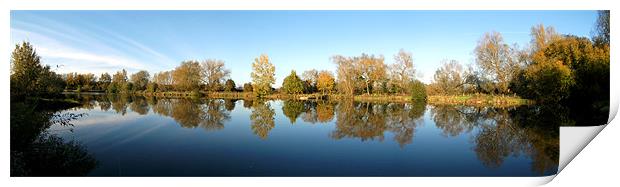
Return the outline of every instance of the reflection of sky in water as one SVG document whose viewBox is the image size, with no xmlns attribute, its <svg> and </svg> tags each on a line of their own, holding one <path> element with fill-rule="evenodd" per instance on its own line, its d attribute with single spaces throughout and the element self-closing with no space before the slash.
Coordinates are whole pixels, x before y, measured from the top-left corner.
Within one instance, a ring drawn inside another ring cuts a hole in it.
<svg viewBox="0 0 620 187">
<path fill-rule="evenodd" d="M 67 127 L 51 127 L 52 131 L 57 133 L 67 140 L 76 140 L 84 144 L 101 164 L 90 174 L 112 176 L 120 175 L 169 176 L 230 176 L 248 175 L 303 176 L 363 176 L 367 175 L 394 176 L 521 176 L 541 175 L 532 168 L 532 156 L 522 153 L 517 156 L 506 155 L 499 167 L 489 167 L 484 165 L 476 154 L 474 136 L 480 132 L 480 128 L 466 129 L 454 136 L 446 134 L 443 129 L 437 127 L 433 119 L 431 106 L 427 106 L 422 117 L 413 121 L 416 123 L 412 139 L 401 146 L 395 138 L 397 134 L 389 130 L 383 131 L 383 137 L 377 136 L 365 139 L 348 136 L 337 139 L 332 136 L 337 127 L 336 122 L 339 116 L 337 106 L 332 121 L 325 123 L 312 123 L 302 120 L 302 113 L 293 125 L 283 112 L 283 101 L 270 101 L 271 109 L 275 111 L 274 127 L 269 131 L 265 140 L 253 133 L 250 117 L 252 110 L 243 106 L 244 101 L 239 100 L 232 111 L 220 110 L 231 117 L 223 121 L 224 127 L 220 129 L 206 129 L 199 126 L 184 128 L 171 117 L 158 114 L 151 108 L 146 115 L 139 115 L 128 107 L 125 115 L 118 114 L 112 109 L 103 112 L 96 104 L 93 110 L 81 109 L 68 112 L 79 113 L 87 113 L 87 116 L 73 122 L 73 132 L 67 131 Z M 550 169 L 544 174 L 551 174 L 556 167 Z"/>
</svg>

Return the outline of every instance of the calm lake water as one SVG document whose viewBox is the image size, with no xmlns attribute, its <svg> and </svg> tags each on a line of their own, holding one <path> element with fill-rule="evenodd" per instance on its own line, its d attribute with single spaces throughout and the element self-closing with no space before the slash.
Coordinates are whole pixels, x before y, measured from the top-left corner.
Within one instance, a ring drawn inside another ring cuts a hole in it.
<svg viewBox="0 0 620 187">
<path fill-rule="evenodd" d="M 559 127 L 554 124 L 553 111 L 546 112 L 534 106 L 503 108 L 452 106 L 437 106 L 408 103 L 374 103 L 347 101 L 330 102 L 324 101 L 314 102 L 304 101 L 260 100 L 184 99 L 105 95 L 73 96 L 84 104 L 62 113 L 83 113 L 87 115 L 71 122 L 74 126 L 52 126 L 49 131 L 67 140 L 80 142 L 98 162 L 97 167 L 88 174 L 94 176 L 536 176 L 556 174 L 558 165 L 559 143 Z"/>
</svg>

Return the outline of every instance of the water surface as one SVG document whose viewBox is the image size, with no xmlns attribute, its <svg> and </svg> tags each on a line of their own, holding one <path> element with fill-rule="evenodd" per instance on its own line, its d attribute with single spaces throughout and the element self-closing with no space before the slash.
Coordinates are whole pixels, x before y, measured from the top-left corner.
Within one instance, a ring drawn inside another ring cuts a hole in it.
<svg viewBox="0 0 620 187">
<path fill-rule="evenodd" d="M 533 176 L 550 175 L 557 172 L 559 145 L 559 135 L 553 112 L 532 106 L 505 108 L 453 106 L 438 106 L 410 103 L 382 103 L 343 101 L 333 102 L 323 101 L 263 100 L 180 99 L 111 95 L 72 96 L 82 102 L 82 106 L 62 112 L 67 113 L 85 113 L 86 116 L 72 122 L 75 126 L 54 126 L 49 130 L 68 141 L 74 140 L 82 143 L 98 161 L 97 167 L 88 174 L 94 176 Z"/>
</svg>

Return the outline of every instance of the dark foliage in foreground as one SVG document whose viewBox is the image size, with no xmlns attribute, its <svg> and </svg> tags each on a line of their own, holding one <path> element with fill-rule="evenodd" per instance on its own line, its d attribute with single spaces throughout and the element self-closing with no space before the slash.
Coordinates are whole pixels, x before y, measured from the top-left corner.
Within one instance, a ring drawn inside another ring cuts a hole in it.
<svg viewBox="0 0 620 187">
<path fill-rule="evenodd" d="M 64 127 L 71 127 L 70 121 L 82 117 L 84 114 L 74 114 L 70 113 L 58 114 L 56 109 L 47 108 L 45 101 L 37 100 L 29 100 L 25 101 L 11 103 L 11 176 L 76 176 L 85 175 L 97 165 L 97 161 L 92 156 L 87 153 L 86 148 L 77 142 L 72 141 L 66 142 L 61 138 L 47 132 L 50 126 L 55 125 L 60 125 Z"/>
</svg>

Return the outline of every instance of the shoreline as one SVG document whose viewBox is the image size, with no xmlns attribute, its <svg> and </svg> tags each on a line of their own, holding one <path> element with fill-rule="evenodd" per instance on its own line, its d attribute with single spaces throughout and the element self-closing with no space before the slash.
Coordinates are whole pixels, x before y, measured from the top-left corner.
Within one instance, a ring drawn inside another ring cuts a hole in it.
<svg viewBox="0 0 620 187">
<path fill-rule="evenodd" d="M 513 96 L 497 95 L 478 95 L 475 94 L 471 95 L 448 95 L 444 96 L 440 95 L 435 95 L 427 97 L 427 101 L 429 104 L 440 105 L 455 105 L 478 106 L 492 106 L 505 107 L 526 105 L 530 105 L 535 104 L 534 101 Z"/>
<path fill-rule="evenodd" d="M 454 105 L 477 106 L 484 106 L 505 107 L 525 105 L 530 105 L 535 103 L 533 101 L 514 96 L 498 95 L 469 94 L 467 95 L 432 95 L 427 97 L 426 104 L 437 105 Z M 330 101 L 348 99 L 360 102 L 388 102 L 405 103 L 414 102 L 409 95 L 359 95 L 323 94 L 313 93 L 315 94 L 283 94 L 278 93 L 264 96 L 263 99 L 276 100 L 304 100 L 315 101 L 319 100 Z M 112 93 L 114 94 L 125 95 L 162 97 L 179 98 L 201 98 L 224 99 L 242 99 L 249 100 L 260 99 L 253 92 L 212 92 L 206 93 L 202 92 L 198 95 L 191 92 L 160 92 L 150 93 L 134 92 L 132 93 Z M 74 94 L 97 95 L 106 95 L 109 93 L 93 92 L 64 92 L 61 94 Z"/>
</svg>

